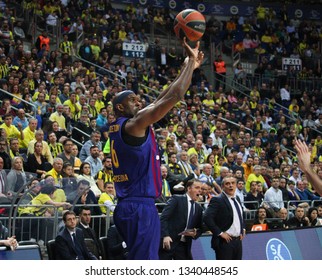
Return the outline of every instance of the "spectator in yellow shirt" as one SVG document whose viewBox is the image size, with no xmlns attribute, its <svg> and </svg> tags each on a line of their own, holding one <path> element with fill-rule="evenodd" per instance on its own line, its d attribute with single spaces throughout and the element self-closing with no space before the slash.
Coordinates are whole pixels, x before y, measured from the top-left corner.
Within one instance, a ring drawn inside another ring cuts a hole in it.
<svg viewBox="0 0 322 280">
<path fill-rule="evenodd" d="M 63 116 L 64 106 L 63 104 L 57 104 L 56 107 L 56 112 L 52 113 L 49 118 L 49 120 L 53 122 L 55 121 L 59 124 L 59 128 L 63 130 L 66 130 L 65 117 Z"/>
<path fill-rule="evenodd" d="M 21 140 L 25 139 L 24 138 L 24 136 L 21 123 L 18 123 L 18 128 L 13 125 L 12 124 L 12 115 L 8 114 L 5 114 L 3 117 L 4 123 L 0 125 L 0 128 L 4 129 L 5 133 L 6 131 L 7 139 L 13 138 L 17 138 Z"/>
<path fill-rule="evenodd" d="M 64 102 L 63 105 L 65 106 L 67 105 L 70 109 L 72 116 L 73 119 L 74 117 L 81 109 L 80 105 L 77 102 L 76 95 L 77 94 L 73 92 L 69 94 L 69 99 Z"/>
<path fill-rule="evenodd" d="M 29 142 L 35 139 L 35 132 L 38 124 L 38 120 L 35 118 L 31 118 L 29 121 L 29 125 L 23 130 L 24 138 L 25 139 L 21 140 L 19 144 L 20 148 L 28 148 L 28 146 Z"/>
<path fill-rule="evenodd" d="M 44 134 L 43 130 L 40 129 L 35 132 L 35 139 L 29 142 L 28 147 L 27 154 L 33 154 L 34 152 L 34 144 L 37 142 L 41 142 L 43 145 L 42 155 L 45 157 L 50 164 L 53 164 L 53 159 L 49 146 L 47 142 L 43 140 L 44 138 Z"/>
<path fill-rule="evenodd" d="M 53 161 L 53 168 L 49 171 L 46 174 L 46 178 L 49 175 L 53 177 L 55 181 L 55 184 L 60 184 L 61 179 L 62 181 L 62 176 L 61 174 L 63 166 L 63 159 L 56 157 Z"/>
</svg>

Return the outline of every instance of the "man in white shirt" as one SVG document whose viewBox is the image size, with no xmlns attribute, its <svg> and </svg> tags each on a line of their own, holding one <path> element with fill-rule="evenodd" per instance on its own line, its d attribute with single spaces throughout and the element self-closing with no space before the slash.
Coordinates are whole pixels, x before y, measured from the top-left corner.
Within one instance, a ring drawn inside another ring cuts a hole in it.
<svg viewBox="0 0 322 280">
<path fill-rule="evenodd" d="M 282 102 L 283 106 L 287 107 L 288 108 L 290 100 L 291 100 L 290 95 L 290 93 L 288 85 L 287 84 L 282 88 L 280 90 L 280 95 Z"/>
<path fill-rule="evenodd" d="M 271 214 L 277 213 L 280 209 L 284 207 L 282 191 L 279 188 L 279 178 L 273 178 L 271 186 L 265 193 L 264 197 L 264 201 L 271 210 L 274 210 L 270 212 L 273 213 Z"/>
</svg>

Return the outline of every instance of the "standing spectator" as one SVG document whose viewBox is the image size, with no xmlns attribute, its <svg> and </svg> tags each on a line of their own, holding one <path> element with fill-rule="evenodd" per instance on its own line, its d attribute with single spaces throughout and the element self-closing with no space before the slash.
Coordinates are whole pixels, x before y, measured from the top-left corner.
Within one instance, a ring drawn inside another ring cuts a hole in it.
<svg viewBox="0 0 322 280">
<path fill-rule="evenodd" d="M 214 64 L 215 78 L 215 90 L 219 90 L 219 86 L 223 86 L 223 90 L 225 90 L 226 80 L 226 66 L 225 62 L 222 57 L 222 55 L 218 55 L 217 61 L 216 59 L 213 64 Z"/>
<path fill-rule="evenodd" d="M 48 33 L 45 31 L 43 31 L 41 35 L 38 36 L 36 41 L 35 45 L 38 51 L 38 53 L 45 48 L 45 50 L 49 51 L 50 49 L 50 38 L 48 37 Z"/>
<path fill-rule="evenodd" d="M 91 49 L 90 41 L 87 37 L 86 39 L 85 37 L 83 45 L 80 46 L 79 53 L 80 57 L 87 61 L 92 62 L 94 57 L 93 56 L 92 47 Z"/>
<path fill-rule="evenodd" d="M 225 177 L 222 182 L 222 188 L 223 192 L 218 196 L 212 198 L 209 205 L 205 211 L 204 216 L 204 221 L 206 225 L 212 233 L 211 247 L 215 250 L 217 260 L 242 260 L 242 240 L 245 235 L 245 231 L 242 213 L 243 213 L 243 209 L 239 201 L 239 197 L 234 197 L 236 189 L 236 178 L 232 177 Z"/>
<path fill-rule="evenodd" d="M 55 243 L 57 259 L 66 260 L 96 260 L 97 258 L 88 250 L 84 240 L 84 235 L 82 230 L 77 227 L 77 221 L 75 212 L 71 211 L 66 211 L 63 215 L 63 220 L 66 227 L 57 235 L 55 239 Z"/>
<path fill-rule="evenodd" d="M 286 85 L 280 89 L 280 96 L 282 104 L 284 107 L 288 108 L 290 104 L 291 98 L 291 97 L 288 84 L 284 84 Z"/>
<path fill-rule="evenodd" d="M 161 243 L 159 253 L 160 259 L 167 260 L 175 259 L 176 260 L 189 260 L 193 259 L 191 252 L 192 239 L 198 238 L 202 232 L 202 207 L 197 203 L 201 190 L 202 183 L 197 180 L 192 180 L 187 182 L 186 191 L 185 195 L 172 196 L 167 203 L 163 210 L 160 218 L 161 224 Z"/>
</svg>

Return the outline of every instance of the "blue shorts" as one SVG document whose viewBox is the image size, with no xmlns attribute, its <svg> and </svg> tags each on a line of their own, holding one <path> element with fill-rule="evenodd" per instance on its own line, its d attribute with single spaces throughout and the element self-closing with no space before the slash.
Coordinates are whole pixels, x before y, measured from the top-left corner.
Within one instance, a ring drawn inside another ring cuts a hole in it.
<svg viewBox="0 0 322 280">
<path fill-rule="evenodd" d="M 158 253 L 160 241 L 160 221 L 156 207 L 155 202 L 153 198 L 146 198 L 136 197 L 134 198 L 125 198 L 118 202 L 114 212 L 114 222 L 117 228 L 127 245 L 128 251 L 128 259 L 135 260 L 158 260 L 159 258 Z"/>
</svg>

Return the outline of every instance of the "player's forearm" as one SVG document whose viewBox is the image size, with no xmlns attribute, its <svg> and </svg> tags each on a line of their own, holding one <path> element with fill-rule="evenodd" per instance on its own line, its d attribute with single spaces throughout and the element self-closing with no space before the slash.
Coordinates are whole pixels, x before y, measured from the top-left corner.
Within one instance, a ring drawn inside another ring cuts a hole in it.
<svg viewBox="0 0 322 280">
<path fill-rule="evenodd" d="M 185 94 L 189 88 L 189 87 L 191 83 L 192 75 L 195 68 L 195 66 L 194 68 L 195 63 L 194 59 L 189 58 L 188 62 L 185 67 L 181 72 L 179 76 L 178 75 L 178 79 L 173 82 L 172 87 L 169 94 L 174 96 L 177 100 L 174 104 L 183 99 Z"/>
<path fill-rule="evenodd" d="M 180 71 L 180 72 L 169 86 L 163 91 L 161 93 L 157 98 L 156 101 L 160 99 L 164 96 L 172 89 L 173 85 L 179 78 L 184 71 L 185 67 L 186 69 L 186 64 L 184 63 Z"/>
</svg>

